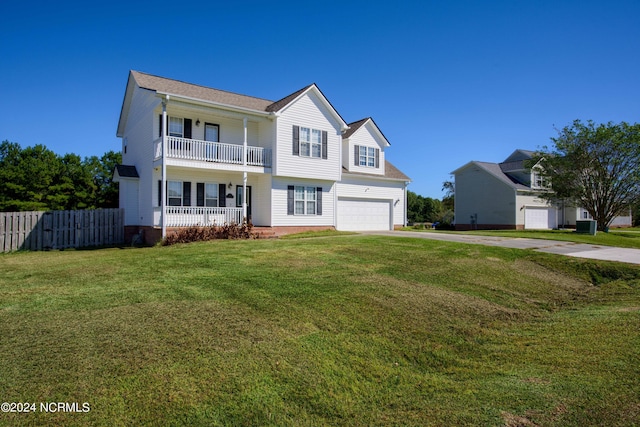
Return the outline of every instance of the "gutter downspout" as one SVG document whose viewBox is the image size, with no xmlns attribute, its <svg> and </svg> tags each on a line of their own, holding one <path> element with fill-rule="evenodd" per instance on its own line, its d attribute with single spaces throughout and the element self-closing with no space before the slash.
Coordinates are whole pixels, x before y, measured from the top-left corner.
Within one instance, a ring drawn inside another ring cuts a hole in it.
<svg viewBox="0 0 640 427">
<path fill-rule="evenodd" d="M 248 121 L 246 117 L 244 117 L 243 120 L 244 133 L 243 146 L 243 197 L 242 205 L 243 211 L 243 220 L 248 222 L 247 209 L 247 155 L 248 131 L 247 127 Z"/>
<path fill-rule="evenodd" d="M 166 133 L 167 127 L 167 114 L 166 107 L 170 97 L 168 94 L 162 102 L 162 118 L 161 137 L 162 139 L 161 143 L 162 147 L 161 152 L 161 199 L 160 203 L 161 209 L 161 231 L 162 239 L 166 238 L 166 190 L 166 163 L 167 141 L 167 137 Z"/>
</svg>

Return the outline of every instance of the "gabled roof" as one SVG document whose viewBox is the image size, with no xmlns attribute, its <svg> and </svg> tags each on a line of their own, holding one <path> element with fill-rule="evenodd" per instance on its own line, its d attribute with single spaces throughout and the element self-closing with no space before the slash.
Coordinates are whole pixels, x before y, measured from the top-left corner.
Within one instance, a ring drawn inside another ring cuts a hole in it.
<svg viewBox="0 0 640 427">
<path fill-rule="evenodd" d="M 129 76 L 118 125 L 117 136 L 121 136 L 124 131 L 124 127 L 135 85 L 143 89 L 154 91 L 159 94 L 176 96 L 234 108 L 259 112 L 266 114 L 279 112 L 310 91 L 314 91 L 338 121 L 343 130 L 348 126 L 344 120 L 320 90 L 315 83 L 307 86 L 275 102 L 270 100 L 230 92 L 153 75 L 131 70 Z"/>
<path fill-rule="evenodd" d="M 273 101 L 216 89 L 166 78 L 143 73 L 131 70 L 130 75 L 141 88 L 155 91 L 159 93 L 177 95 L 224 105 L 239 107 L 252 110 L 262 111 L 266 111 L 267 107 L 273 104 Z"/>
<path fill-rule="evenodd" d="M 281 112 L 304 95 L 310 92 L 314 92 L 340 125 L 341 129 L 343 130 L 347 129 L 347 125 L 345 121 L 318 87 L 315 83 L 313 83 L 285 97 L 280 100 L 273 103 L 264 110 L 268 112 Z"/>
<path fill-rule="evenodd" d="M 535 151 L 520 149 L 516 149 L 512 154 L 505 159 L 502 163 L 508 163 L 517 161 L 521 161 L 530 159 L 535 155 Z"/>
<path fill-rule="evenodd" d="M 503 172 L 500 164 L 486 162 L 472 161 L 459 168 L 453 171 L 452 174 L 456 174 L 458 172 L 471 166 L 475 166 L 483 170 L 498 179 L 498 180 L 512 188 L 519 190 L 531 190 L 530 187 L 519 182 L 507 174 Z"/>
<path fill-rule="evenodd" d="M 350 171 L 343 166 L 343 174 L 356 175 L 364 176 L 374 178 L 388 179 L 395 180 L 399 180 L 409 182 L 412 180 L 387 160 L 385 160 L 385 174 L 383 175 L 372 174 L 360 172 L 356 172 Z"/>
<path fill-rule="evenodd" d="M 344 140 L 345 139 L 350 137 L 369 122 L 374 126 L 374 132 L 378 133 L 378 135 L 389 147 L 390 143 L 375 122 L 371 117 L 368 117 L 349 124 L 349 129 L 344 132 L 342 136 Z"/>
<path fill-rule="evenodd" d="M 265 110 L 271 112 L 276 112 L 280 110 L 293 101 L 305 92 L 310 88 L 316 84 L 314 83 L 303 88 L 267 106 Z"/>
</svg>

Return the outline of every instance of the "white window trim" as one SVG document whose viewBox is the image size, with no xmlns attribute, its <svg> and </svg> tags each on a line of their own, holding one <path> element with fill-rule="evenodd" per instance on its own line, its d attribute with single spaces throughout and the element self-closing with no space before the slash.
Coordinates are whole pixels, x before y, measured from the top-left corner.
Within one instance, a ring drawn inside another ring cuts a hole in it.
<svg viewBox="0 0 640 427">
<path fill-rule="evenodd" d="M 184 195 L 183 194 L 183 182 L 181 181 L 169 180 L 167 182 L 167 206 L 183 206 Z M 178 199 L 178 196 L 171 196 L 170 193 L 172 185 L 173 184 L 178 184 L 177 189 L 178 187 L 179 200 L 180 200 L 179 204 L 171 204 L 171 200 L 174 199 Z"/>
<path fill-rule="evenodd" d="M 322 159 L 322 131 L 320 130 L 307 127 L 299 126 L 299 156 L 304 157 L 315 158 Z M 304 153 L 307 151 L 303 149 L 303 145 L 308 147 L 308 154 Z M 304 134 L 308 139 L 302 139 Z M 317 149 L 317 155 L 315 154 Z"/>
<path fill-rule="evenodd" d="M 219 201 L 220 197 L 219 192 L 219 184 L 217 183 L 205 182 L 204 185 L 205 185 L 204 192 L 204 207 L 215 207 L 219 207 Z M 207 186 L 213 186 L 218 197 L 214 198 L 208 198 L 207 195 Z M 211 206 L 208 205 L 207 202 L 209 200 L 215 200 L 215 205 Z"/>
<path fill-rule="evenodd" d="M 294 215 L 317 215 L 317 188 L 308 186 L 294 186 Z M 303 213 L 298 212 L 297 206 L 301 201 L 303 208 Z M 313 204 L 313 208 L 309 209 L 309 204 Z M 302 193 L 299 193 L 299 189 L 303 189 Z M 297 197 L 300 194 L 302 194 L 302 198 Z"/>
<path fill-rule="evenodd" d="M 184 118 L 172 117 L 170 115 L 169 120 L 169 129 L 168 136 L 176 137 L 180 137 L 180 138 L 184 137 Z M 171 120 L 181 121 L 180 122 L 180 132 L 172 132 L 171 125 Z"/>
<path fill-rule="evenodd" d="M 376 152 L 374 147 L 370 147 L 359 145 L 359 158 L 358 163 L 360 167 L 376 168 L 376 161 L 375 156 Z M 363 162 L 363 156 L 364 158 L 364 165 Z M 363 153 L 364 150 L 364 155 Z"/>
</svg>

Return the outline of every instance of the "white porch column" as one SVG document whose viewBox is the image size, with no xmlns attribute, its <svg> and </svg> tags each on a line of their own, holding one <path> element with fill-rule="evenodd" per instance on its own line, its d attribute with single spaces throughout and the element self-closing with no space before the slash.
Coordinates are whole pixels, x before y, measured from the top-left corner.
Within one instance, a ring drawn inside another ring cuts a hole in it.
<svg viewBox="0 0 640 427">
<path fill-rule="evenodd" d="M 165 100 L 162 101 L 162 115 L 161 138 L 162 151 L 161 154 L 161 199 L 160 203 L 161 209 L 161 232 L 163 240 L 166 236 L 166 201 L 167 197 L 166 192 L 167 188 L 166 179 L 166 163 L 167 141 L 167 137 L 166 133 L 167 127 L 167 117 L 166 106 L 169 99 L 169 95 L 167 95 Z"/>
<path fill-rule="evenodd" d="M 242 203 L 243 213 L 243 220 L 246 219 L 248 223 L 247 210 L 247 155 L 248 155 L 247 151 L 248 137 L 247 120 L 246 116 L 243 120 L 244 133 L 243 148 L 243 199 Z"/>
</svg>

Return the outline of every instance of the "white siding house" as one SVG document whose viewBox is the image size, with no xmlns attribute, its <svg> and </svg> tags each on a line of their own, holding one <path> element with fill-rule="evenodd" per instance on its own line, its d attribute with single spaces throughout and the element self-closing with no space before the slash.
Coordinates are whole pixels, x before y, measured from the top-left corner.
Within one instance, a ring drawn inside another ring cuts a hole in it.
<svg viewBox="0 0 640 427">
<path fill-rule="evenodd" d="M 117 167 L 113 178 L 120 183 L 120 206 L 124 208 L 128 235 L 144 230 L 147 241 L 157 240 L 169 230 L 181 227 L 239 222 L 247 217 L 255 226 L 276 228 L 283 232 L 307 228 L 330 228 L 355 230 L 390 229 L 406 224 L 406 188 L 410 179 L 385 160 L 385 150 L 391 145 L 370 117 L 348 125 L 314 83 L 275 102 L 132 71 L 128 79 L 117 132 L 122 141 L 123 164 Z"/>
<path fill-rule="evenodd" d="M 455 219 L 456 229 L 464 230 L 473 229 L 552 229 L 562 227 L 575 227 L 577 220 L 588 219 L 585 209 L 569 206 L 553 204 L 540 197 L 547 189 L 534 168 L 526 164 L 534 155 L 533 151 L 515 150 L 503 163 L 494 163 L 471 161 L 452 172 L 455 178 Z M 612 226 L 631 226 L 631 216 L 616 217 Z"/>
</svg>

